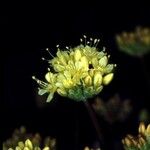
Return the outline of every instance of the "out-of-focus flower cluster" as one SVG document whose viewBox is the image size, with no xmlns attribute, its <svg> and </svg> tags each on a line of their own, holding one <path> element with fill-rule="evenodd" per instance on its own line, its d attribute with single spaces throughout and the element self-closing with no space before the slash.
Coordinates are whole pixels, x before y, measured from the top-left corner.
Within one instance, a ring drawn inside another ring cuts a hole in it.
<svg viewBox="0 0 150 150">
<path fill-rule="evenodd" d="M 87 146 L 83 149 L 86 150 L 102 150 L 99 148 L 90 148 Z"/>
<path fill-rule="evenodd" d="M 147 124 L 149 121 L 150 123 L 150 114 L 148 110 L 149 109 L 144 108 L 140 110 L 138 118 L 139 118 L 139 122 L 143 122 Z"/>
<path fill-rule="evenodd" d="M 56 150 L 56 139 L 49 137 L 49 136 L 43 139 L 41 137 L 39 133 L 34 134 L 28 133 L 26 132 L 26 128 L 22 126 L 22 127 L 19 128 L 21 129 L 15 129 L 15 130 L 12 135 L 12 137 L 8 139 L 4 142 L 3 143 L 3 150 L 14 150 L 12 149 L 16 150 L 41 150 L 40 146 L 41 147 L 46 148 L 42 150 Z M 31 148 L 32 146 L 32 149 Z"/>
<path fill-rule="evenodd" d="M 86 99 L 98 94 L 103 88 L 103 86 L 109 84 L 113 77 L 113 73 L 112 72 L 114 68 L 115 64 L 110 64 L 108 63 L 109 59 L 109 55 L 105 52 L 105 49 L 101 50 L 100 51 L 97 47 L 99 40 L 100 39 L 94 39 L 90 38 L 88 42 L 86 39 L 86 36 L 84 36 L 84 40 L 82 39 L 81 38 L 81 43 L 79 46 L 72 48 L 68 48 L 68 47 L 64 50 L 60 50 L 59 46 L 56 54 L 57 56 L 50 60 L 49 61 L 50 67 L 52 71 L 49 70 L 46 74 L 45 76 L 46 82 L 41 81 L 34 77 L 33 77 L 37 82 L 40 86 L 39 90 L 39 94 L 42 95 L 46 93 L 50 94 L 49 95 L 47 99 L 47 102 L 51 101 L 53 97 L 55 92 L 56 92 L 62 96 L 78 101 L 85 101 Z"/>
<path fill-rule="evenodd" d="M 43 149 L 38 146 L 34 146 L 32 142 L 28 139 L 24 142 L 20 141 L 19 141 L 17 146 L 14 148 L 10 148 L 7 150 L 50 150 L 50 147 L 46 146 L 43 148 Z"/>
<path fill-rule="evenodd" d="M 138 136 L 127 135 L 122 141 L 122 142 L 124 146 L 125 150 L 150 150 L 150 123 L 146 128 L 145 125 L 142 121 L 139 126 Z"/>
<path fill-rule="evenodd" d="M 141 57 L 142 56 L 148 53 L 149 51 L 150 53 L 150 28 L 146 28 L 138 27 L 134 30 L 136 31 L 130 32 L 124 32 L 116 36 L 116 38 L 117 44 L 120 50 L 130 55 L 135 56 Z"/>
<path fill-rule="evenodd" d="M 132 108 L 131 103 L 129 99 L 121 100 L 118 94 L 115 95 L 106 102 L 104 102 L 101 98 L 97 97 L 94 101 L 94 104 L 93 102 L 92 106 L 98 115 L 102 116 L 107 122 L 113 124 L 111 123 L 118 122 L 122 122 L 126 120 L 130 114 L 132 110 Z"/>
</svg>

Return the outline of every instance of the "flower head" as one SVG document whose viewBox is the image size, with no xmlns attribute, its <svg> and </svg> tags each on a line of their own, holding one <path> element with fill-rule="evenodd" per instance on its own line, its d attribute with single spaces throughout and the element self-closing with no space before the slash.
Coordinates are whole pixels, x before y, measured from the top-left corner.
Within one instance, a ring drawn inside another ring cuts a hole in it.
<svg viewBox="0 0 150 150">
<path fill-rule="evenodd" d="M 39 94 L 42 95 L 46 93 L 50 93 L 47 99 L 47 102 L 51 101 L 55 92 L 56 92 L 62 96 L 64 96 L 77 101 L 83 101 L 99 93 L 103 88 L 103 86 L 109 84 L 113 78 L 113 74 L 112 72 L 115 66 L 114 64 L 108 64 L 109 58 L 109 57 L 103 48 L 101 52 L 97 47 L 97 45 L 99 41 L 98 39 L 92 40 L 94 39 L 90 38 L 90 41 L 86 41 L 86 37 L 84 35 L 84 42 L 82 38 L 81 40 L 81 44 L 80 45 L 73 48 L 68 48 L 68 47 L 64 50 L 62 51 L 58 46 L 57 54 L 56 52 L 56 57 L 53 57 L 53 59 L 49 60 L 49 64 L 52 69 L 53 67 L 53 72 L 49 71 L 47 72 L 45 76 L 46 82 L 41 81 L 33 77 L 37 82 L 40 86 L 39 90 Z M 85 42 L 84 44 L 82 43 Z"/>
<path fill-rule="evenodd" d="M 108 123 L 112 124 L 118 122 L 122 122 L 126 121 L 126 120 L 129 116 L 130 115 L 132 110 L 131 101 L 128 99 L 122 100 L 120 96 L 117 94 L 116 93 L 113 97 L 109 98 L 107 102 L 99 97 L 96 97 L 93 102 L 92 106 L 95 111 L 98 115 L 103 117 Z"/>
<path fill-rule="evenodd" d="M 138 131 L 139 133 L 137 137 L 135 137 L 131 135 L 127 135 L 122 141 L 122 143 L 123 143 L 126 150 L 149 150 L 150 148 L 150 123 L 146 128 L 145 125 L 142 121 L 139 126 L 139 130 Z"/>
<path fill-rule="evenodd" d="M 145 28 L 137 27 L 134 32 L 124 32 L 121 34 L 116 36 L 116 41 L 120 50 L 127 53 L 128 54 L 133 56 L 137 56 L 139 57 L 144 55 L 148 53 L 149 51 L 150 53 L 150 28 Z"/>
<path fill-rule="evenodd" d="M 9 150 L 7 149 L 12 150 L 42 150 L 40 147 L 44 147 L 43 150 L 51 150 L 55 150 L 56 148 L 56 139 L 49 136 L 48 136 L 44 138 L 43 139 L 39 133 L 34 134 L 30 133 L 28 133 L 26 132 L 26 128 L 23 126 L 18 129 L 15 129 L 12 135 L 12 137 L 3 142 L 3 150 Z"/>
<path fill-rule="evenodd" d="M 50 150 L 50 147 L 46 146 L 43 148 L 42 149 L 38 146 L 34 146 L 32 142 L 28 139 L 24 142 L 20 141 L 19 141 L 17 146 L 13 149 L 14 148 L 10 148 L 7 150 Z"/>
</svg>

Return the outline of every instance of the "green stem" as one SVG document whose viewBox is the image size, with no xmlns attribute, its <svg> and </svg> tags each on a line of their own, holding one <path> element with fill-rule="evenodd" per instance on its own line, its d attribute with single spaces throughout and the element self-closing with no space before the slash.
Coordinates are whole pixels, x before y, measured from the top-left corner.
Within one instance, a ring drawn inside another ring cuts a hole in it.
<svg viewBox="0 0 150 150">
<path fill-rule="evenodd" d="M 86 101 L 88 100 L 84 101 L 85 106 L 87 109 L 91 119 L 95 128 L 99 141 L 102 145 L 102 142 L 103 144 L 102 137 L 101 131 L 99 126 L 98 121 L 95 114 L 88 101 Z"/>
</svg>

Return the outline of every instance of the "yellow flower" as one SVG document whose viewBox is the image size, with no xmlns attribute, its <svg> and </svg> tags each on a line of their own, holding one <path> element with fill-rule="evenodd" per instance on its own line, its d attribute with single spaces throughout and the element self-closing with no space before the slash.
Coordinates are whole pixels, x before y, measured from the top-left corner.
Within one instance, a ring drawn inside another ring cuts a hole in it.
<svg viewBox="0 0 150 150">
<path fill-rule="evenodd" d="M 12 148 L 7 149 L 9 150 L 50 150 L 50 147 L 46 146 L 42 149 L 40 147 L 36 146 L 34 146 L 32 142 L 28 139 L 23 143 L 21 140 L 18 144 L 18 147 L 17 145 L 14 149 Z"/>
<path fill-rule="evenodd" d="M 148 128 L 146 128 L 144 123 L 142 121 L 139 126 L 139 133 L 143 135 L 144 136 L 150 136 L 150 124 L 146 127 Z"/>
<path fill-rule="evenodd" d="M 134 30 L 136 31 L 130 32 L 124 32 L 116 36 L 116 41 L 118 45 L 119 49 L 120 50 L 128 54 L 133 56 L 140 57 L 150 52 L 150 28 L 146 28 L 138 27 Z"/>
<path fill-rule="evenodd" d="M 145 125 L 142 121 L 139 126 L 139 130 L 138 128 L 139 133 L 137 137 L 135 137 L 131 135 L 127 135 L 122 141 L 122 143 L 123 143 L 126 150 L 130 150 L 131 147 L 133 150 L 149 150 L 150 148 L 150 123 L 146 128 Z"/>
<path fill-rule="evenodd" d="M 85 44 L 82 43 L 78 46 L 73 48 L 67 49 L 63 51 L 58 48 L 58 50 L 55 57 L 50 60 L 49 61 L 50 66 L 54 72 L 53 73 L 49 71 L 45 76 L 46 82 L 41 81 L 33 77 L 37 82 L 40 86 L 39 93 L 41 95 L 47 93 L 49 94 L 47 101 L 48 102 L 52 99 L 55 92 L 56 92 L 62 96 L 68 97 L 74 100 L 79 101 L 83 101 L 97 94 L 103 89 L 103 85 L 105 85 L 109 84 L 113 77 L 113 73 L 112 72 L 115 66 L 114 64 L 109 64 L 109 56 L 104 52 L 104 48 L 101 52 L 97 47 L 97 45 L 99 41 L 98 39 L 92 40 L 94 39 L 90 39 L 90 42 L 86 42 L 86 38 L 85 40 Z"/>
</svg>

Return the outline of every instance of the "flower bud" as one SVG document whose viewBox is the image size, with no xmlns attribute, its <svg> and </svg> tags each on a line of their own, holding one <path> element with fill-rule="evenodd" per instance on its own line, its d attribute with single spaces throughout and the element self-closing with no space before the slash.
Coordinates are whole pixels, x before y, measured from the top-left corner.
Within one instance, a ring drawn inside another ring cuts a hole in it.
<svg viewBox="0 0 150 150">
<path fill-rule="evenodd" d="M 93 82 L 94 86 L 100 86 L 102 82 L 102 76 L 100 72 L 96 72 L 94 75 L 94 79 Z"/>
<path fill-rule="evenodd" d="M 108 85 L 112 80 L 114 75 L 113 73 L 110 73 L 106 75 L 103 77 L 103 83 L 104 85 Z"/>
<path fill-rule="evenodd" d="M 139 133 L 143 134 L 144 136 L 145 134 L 145 125 L 142 121 L 139 126 Z"/>
<path fill-rule="evenodd" d="M 108 59 L 107 56 L 103 56 L 99 61 L 99 65 L 102 67 L 106 67 L 107 63 L 108 63 Z"/>
<path fill-rule="evenodd" d="M 150 136 L 150 123 L 147 127 L 146 132 L 147 135 Z"/>
<path fill-rule="evenodd" d="M 92 79 L 89 75 L 85 77 L 84 81 L 87 86 L 93 85 L 92 84 Z"/>
<path fill-rule="evenodd" d="M 76 49 L 74 55 L 74 57 L 75 61 L 79 61 L 82 55 L 81 56 L 81 51 L 78 49 Z"/>
<path fill-rule="evenodd" d="M 18 145 L 22 150 L 24 148 L 24 144 L 21 140 L 19 143 L 18 141 Z"/>
<path fill-rule="evenodd" d="M 29 148 L 29 149 L 33 149 L 33 147 L 32 143 L 28 138 L 25 142 L 25 146 Z"/>
</svg>

